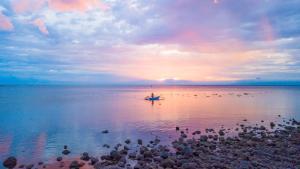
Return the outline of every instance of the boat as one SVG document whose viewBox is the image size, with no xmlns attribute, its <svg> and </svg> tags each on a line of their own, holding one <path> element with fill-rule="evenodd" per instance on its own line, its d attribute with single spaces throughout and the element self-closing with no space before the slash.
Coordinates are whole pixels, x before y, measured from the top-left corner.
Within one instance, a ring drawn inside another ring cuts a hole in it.
<svg viewBox="0 0 300 169">
<path fill-rule="evenodd" d="M 155 96 L 154 93 L 151 93 L 151 96 L 147 96 L 145 99 L 145 100 L 152 101 L 160 100 L 160 96 Z"/>
<path fill-rule="evenodd" d="M 144 99 L 146 100 L 152 101 L 159 100 L 160 100 L 160 96 L 153 97 L 149 97 L 149 96 Z"/>
</svg>

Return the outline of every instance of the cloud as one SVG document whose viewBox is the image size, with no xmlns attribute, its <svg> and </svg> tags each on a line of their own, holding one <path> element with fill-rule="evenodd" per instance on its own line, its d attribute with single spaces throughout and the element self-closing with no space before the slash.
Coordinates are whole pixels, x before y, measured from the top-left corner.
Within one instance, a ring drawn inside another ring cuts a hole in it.
<svg viewBox="0 0 300 169">
<path fill-rule="evenodd" d="M 46 0 L 12 0 L 11 4 L 12 8 L 15 11 L 13 12 L 20 13 L 33 12 L 40 9 L 46 4 Z"/>
<path fill-rule="evenodd" d="M 72 12 L 79 11 L 83 12 L 94 9 L 99 9 L 104 10 L 108 9 L 108 6 L 99 0 L 14 0 L 10 3 L 13 9 L 16 13 L 19 13 L 34 12 L 46 6 L 50 9 L 53 10 L 60 12 Z"/>
<path fill-rule="evenodd" d="M 37 26 L 41 33 L 42 32 L 44 34 L 48 35 L 49 33 L 45 24 L 43 20 L 39 18 L 37 19 L 36 19 L 31 23 L 36 26 Z"/>
<path fill-rule="evenodd" d="M 15 28 L 14 34 L 1 34 L 0 70 L 6 68 L 5 72 L 21 71 L 27 71 L 28 75 L 38 74 L 45 79 L 50 75 L 42 71 L 46 69 L 53 73 L 70 72 L 61 76 L 88 74 L 105 74 L 126 76 L 149 79 L 174 78 L 203 81 L 238 80 L 259 77 L 273 77 L 277 74 L 287 74 L 283 78 L 287 77 L 297 79 L 295 73 L 300 72 L 299 52 L 300 46 L 300 32 L 299 1 L 257 1 L 247 0 L 234 2 L 221 0 L 200 1 L 196 0 L 166 0 L 160 1 L 138 0 L 40 0 L 12 0 L 15 6 L 12 11 L 5 11 L 6 16 L 13 21 Z M 49 36 L 39 36 L 38 30 Z M 32 29 L 33 24 L 39 29 Z M 31 39 L 29 43 L 27 39 Z"/>
<path fill-rule="evenodd" d="M 14 27 L 10 19 L 6 16 L 0 11 L 0 30 L 9 31 L 10 31 L 14 29 Z"/>
<path fill-rule="evenodd" d="M 104 10 L 108 8 L 108 6 L 98 0 L 48 0 L 49 7 L 54 10 L 62 12 L 77 11 L 82 11 L 82 12 L 96 8 Z"/>
</svg>

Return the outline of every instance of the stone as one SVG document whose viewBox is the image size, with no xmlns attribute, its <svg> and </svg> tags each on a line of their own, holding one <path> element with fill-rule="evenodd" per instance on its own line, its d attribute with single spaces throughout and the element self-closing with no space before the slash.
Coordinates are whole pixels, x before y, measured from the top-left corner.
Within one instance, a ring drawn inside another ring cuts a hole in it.
<svg viewBox="0 0 300 169">
<path fill-rule="evenodd" d="M 122 156 L 121 155 L 118 151 L 114 150 L 110 152 L 110 156 L 111 156 L 113 160 L 118 161 L 120 160 Z"/>
<path fill-rule="evenodd" d="M 198 167 L 196 163 L 192 162 L 186 162 L 188 163 L 183 163 L 182 166 L 183 169 L 197 169 Z"/>
<path fill-rule="evenodd" d="M 105 134 L 109 133 L 109 131 L 107 130 L 103 130 L 102 133 Z"/>
<path fill-rule="evenodd" d="M 98 158 L 94 157 L 90 157 L 91 165 L 94 165 L 99 161 Z"/>
<path fill-rule="evenodd" d="M 128 155 L 129 158 L 131 159 L 135 159 L 136 157 L 136 152 L 130 152 Z"/>
<path fill-rule="evenodd" d="M 90 158 L 87 152 L 84 152 L 80 158 L 81 160 L 88 161 L 90 160 Z"/>
<path fill-rule="evenodd" d="M 68 149 L 66 149 L 62 151 L 62 154 L 67 155 L 71 153 Z"/>
<path fill-rule="evenodd" d="M 138 139 L 137 141 L 139 145 L 142 145 L 143 143 L 142 139 Z"/>
<path fill-rule="evenodd" d="M 176 163 L 172 160 L 168 158 L 169 159 L 165 159 L 161 161 L 160 165 L 165 168 L 173 168 L 173 167 L 175 164 Z"/>
<path fill-rule="evenodd" d="M 125 142 L 126 144 L 130 144 L 131 140 L 130 139 L 126 139 Z"/>
<path fill-rule="evenodd" d="M 63 158 L 61 157 L 57 157 L 56 160 L 58 161 L 62 161 Z"/>
<path fill-rule="evenodd" d="M 32 169 L 34 166 L 34 164 L 30 164 L 26 166 L 26 169 Z"/>
<path fill-rule="evenodd" d="M 17 164 L 17 159 L 15 157 L 11 156 L 12 157 L 8 157 L 5 161 L 4 159 L 3 166 L 5 167 L 9 169 L 10 169 L 14 168 Z"/>
<path fill-rule="evenodd" d="M 72 161 L 69 166 L 70 169 L 79 169 L 81 167 L 79 163 L 77 162 L 79 161 Z"/>
</svg>

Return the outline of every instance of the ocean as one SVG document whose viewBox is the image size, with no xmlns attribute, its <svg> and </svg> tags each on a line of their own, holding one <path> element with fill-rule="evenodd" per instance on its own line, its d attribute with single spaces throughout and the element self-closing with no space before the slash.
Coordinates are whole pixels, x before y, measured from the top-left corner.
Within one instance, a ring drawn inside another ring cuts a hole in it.
<svg viewBox="0 0 300 169">
<path fill-rule="evenodd" d="M 40 160 L 51 161 L 61 154 L 64 145 L 68 145 L 71 151 L 70 157 L 75 157 L 86 151 L 94 155 L 101 155 L 111 150 L 116 143 L 123 143 L 128 137 L 134 142 L 140 138 L 146 142 L 157 137 L 164 143 L 168 144 L 180 134 L 175 129 L 176 125 L 185 131 L 187 127 L 191 134 L 195 129 L 203 132 L 207 128 L 213 128 L 218 129 L 223 126 L 233 130 L 228 132 L 234 135 L 234 128 L 238 123 L 259 124 L 268 125 L 271 121 L 278 122 L 282 120 L 291 118 L 300 119 L 300 87 L 290 86 L 0 86 L 0 161 L 9 156 L 13 155 L 17 157 L 19 161 L 36 162 Z M 152 102 L 145 100 L 151 93 L 161 96 L 161 100 Z M 109 144 L 112 148 L 103 148 L 103 144 Z M 103 134 L 102 130 L 109 130 L 108 134 Z"/>
</svg>

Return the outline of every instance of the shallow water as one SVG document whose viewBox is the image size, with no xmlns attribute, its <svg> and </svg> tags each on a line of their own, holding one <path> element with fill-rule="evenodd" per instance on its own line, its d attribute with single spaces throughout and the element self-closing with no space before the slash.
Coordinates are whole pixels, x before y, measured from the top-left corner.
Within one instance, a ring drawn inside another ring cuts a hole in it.
<svg viewBox="0 0 300 169">
<path fill-rule="evenodd" d="M 300 87 L 242 87 L 234 86 L 228 87 L 217 86 L 213 87 L 187 86 L 133 87 L 99 87 L 31 86 L 1 86 L 0 91 L 0 161 L 10 155 L 16 155 L 20 161 L 35 162 L 42 160 L 51 160 L 61 154 L 64 145 L 68 145 L 72 152 L 70 156 L 76 156 L 85 151 L 95 155 L 100 155 L 110 150 L 102 147 L 103 143 L 113 145 L 119 142 L 123 143 L 125 139 L 130 138 L 134 140 L 141 138 L 147 141 L 159 136 L 164 144 L 177 137 L 175 127 L 188 128 L 192 131 L 199 129 L 212 128 L 220 128 L 221 124 L 227 127 L 234 127 L 237 123 L 247 119 L 247 123 L 255 124 L 264 119 L 267 126 L 269 121 L 280 121 L 278 114 L 282 117 L 300 119 Z M 163 100 L 152 103 L 143 99 L 152 92 L 162 96 Z M 104 129 L 109 129 L 109 134 L 101 134 Z"/>
</svg>

